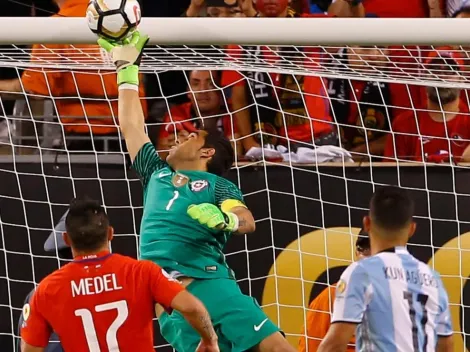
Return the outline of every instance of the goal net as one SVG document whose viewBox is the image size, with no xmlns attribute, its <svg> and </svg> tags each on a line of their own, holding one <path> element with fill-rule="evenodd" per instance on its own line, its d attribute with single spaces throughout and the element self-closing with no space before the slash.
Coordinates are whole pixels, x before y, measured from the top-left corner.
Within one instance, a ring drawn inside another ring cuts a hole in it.
<svg viewBox="0 0 470 352">
<path fill-rule="evenodd" d="M 416 202 L 417 234 L 410 239 L 409 251 L 441 273 L 450 297 L 456 352 L 468 349 L 468 276 L 470 272 L 470 185 L 465 153 L 470 137 L 468 88 L 470 67 L 461 33 L 469 33 L 448 21 L 431 21 L 422 37 L 410 30 L 425 22 L 417 21 L 390 22 L 398 34 L 390 37 L 376 20 L 356 21 L 338 19 L 336 23 L 307 20 L 282 22 L 283 33 L 278 34 L 249 19 L 246 26 L 257 26 L 249 34 L 241 19 L 235 32 L 232 21 L 164 19 L 165 28 L 157 19 L 143 22 L 153 40 L 145 52 L 142 63 L 148 133 L 163 156 L 178 135 L 180 139 L 195 128 L 219 128 L 231 139 L 238 157 L 228 177 L 240 187 L 257 223 L 256 234 L 231 238 L 225 252 L 243 291 L 256 298 L 270 318 L 281 327 L 294 347 L 304 335 L 308 312 L 329 314 L 331 307 L 308 306 L 326 288 L 334 286 L 344 268 L 356 259 L 356 242 L 371 194 L 380 185 L 396 185 L 408 189 Z M 96 48 L 81 44 L 94 42 L 83 23 L 70 19 L 50 19 L 38 34 L 26 29 L 10 38 L 1 38 L 0 68 L 13 74 L 1 93 L 0 168 L 1 181 L 0 194 L 0 346 L 6 351 L 14 350 L 18 337 L 18 322 L 25 298 L 43 278 L 68 261 L 66 251 L 56 249 L 56 241 L 45 243 L 67 209 L 71 197 L 85 194 L 102 201 L 116 231 L 112 251 L 138 257 L 139 229 L 142 212 L 142 190 L 136 174 L 131 170 L 116 127 L 116 99 L 107 86 L 114 73 L 109 57 Z M 438 115 L 451 108 L 460 123 L 439 123 Z M 309 40 L 306 33 L 318 23 L 326 26 L 324 39 L 317 33 Z M 172 350 L 155 329 L 155 343 L 159 351 Z M 63 33 L 49 29 L 55 20 L 67 24 Z M 406 114 L 410 129 L 402 129 L 396 122 Z M 102 109 L 110 112 L 105 116 L 93 116 Z M 442 38 L 442 33 L 454 33 L 456 38 Z M 441 25 L 440 37 L 432 24 Z M 86 137 L 93 126 L 93 138 Z"/>
</svg>

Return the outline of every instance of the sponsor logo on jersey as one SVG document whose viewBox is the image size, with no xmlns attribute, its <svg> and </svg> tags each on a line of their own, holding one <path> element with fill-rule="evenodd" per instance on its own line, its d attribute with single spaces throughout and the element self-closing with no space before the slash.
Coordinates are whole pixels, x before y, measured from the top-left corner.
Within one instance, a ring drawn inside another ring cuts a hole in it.
<svg viewBox="0 0 470 352">
<path fill-rule="evenodd" d="M 344 280 L 340 280 L 337 285 L 336 290 L 338 294 L 341 294 L 345 292 L 346 286 L 346 282 Z"/>
<path fill-rule="evenodd" d="M 31 309 L 29 304 L 28 303 L 24 305 L 22 313 L 23 315 L 23 319 L 25 323 L 28 319 L 30 315 L 30 309 Z"/>
<path fill-rule="evenodd" d="M 178 173 L 174 175 L 172 179 L 172 182 L 175 187 L 181 187 L 185 185 L 189 182 L 189 178 L 186 176 Z"/>
<path fill-rule="evenodd" d="M 203 190 L 208 187 L 208 182 L 205 180 L 198 180 L 190 183 L 190 185 L 191 191 L 195 192 L 199 192 Z"/>
</svg>

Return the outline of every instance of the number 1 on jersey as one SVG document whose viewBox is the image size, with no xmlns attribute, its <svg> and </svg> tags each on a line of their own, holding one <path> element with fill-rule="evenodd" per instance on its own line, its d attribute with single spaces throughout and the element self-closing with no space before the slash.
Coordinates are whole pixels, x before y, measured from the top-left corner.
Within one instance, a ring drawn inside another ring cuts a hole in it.
<svg viewBox="0 0 470 352">
<path fill-rule="evenodd" d="M 166 207 L 167 212 L 169 209 L 170 211 L 170 209 L 174 202 L 179 196 L 179 191 L 175 190 L 174 192 L 174 196 L 171 198 Z"/>
</svg>

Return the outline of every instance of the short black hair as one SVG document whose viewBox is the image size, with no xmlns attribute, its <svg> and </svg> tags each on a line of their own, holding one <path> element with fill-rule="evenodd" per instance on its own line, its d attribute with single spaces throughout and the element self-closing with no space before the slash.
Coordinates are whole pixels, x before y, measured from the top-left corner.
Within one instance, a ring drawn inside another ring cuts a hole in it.
<svg viewBox="0 0 470 352">
<path fill-rule="evenodd" d="M 109 220 L 107 214 L 97 201 L 86 197 L 82 198 L 74 198 L 70 203 L 69 211 L 66 218 L 65 223 L 66 231 L 71 241 L 71 245 L 74 249 L 87 252 L 99 249 L 107 241 L 108 235 Z"/>
<path fill-rule="evenodd" d="M 393 186 L 388 186 L 377 189 L 373 195 L 370 202 L 370 215 L 373 222 L 382 229 L 390 231 L 396 231 L 401 229 L 412 222 L 414 211 L 414 203 L 407 191 L 401 188 Z"/>
<path fill-rule="evenodd" d="M 356 249 L 361 252 L 365 250 L 370 250 L 370 239 L 367 232 L 362 229 L 358 235 L 358 237 L 356 241 Z"/>
<path fill-rule="evenodd" d="M 234 151 L 231 142 L 219 131 L 207 131 L 208 133 L 205 138 L 204 148 L 215 148 L 215 153 L 210 160 L 207 165 L 207 171 L 218 176 L 223 176 L 229 171 L 233 164 L 234 160 Z"/>
</svg>

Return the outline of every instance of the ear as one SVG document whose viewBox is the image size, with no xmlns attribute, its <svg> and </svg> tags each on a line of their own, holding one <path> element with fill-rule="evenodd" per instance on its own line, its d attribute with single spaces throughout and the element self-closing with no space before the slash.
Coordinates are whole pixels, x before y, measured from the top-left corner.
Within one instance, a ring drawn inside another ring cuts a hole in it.
<svg viewBox="0 0 470 352">
<path fill-rule="evenodd" d="M 202 148 L 200 151 L 202 159 L 203 158 L 209 159 L 215 155 L 215 149 L 213 148 Z"/>
<path fill-rule="evenodd" d="M 114 230 L 112 226 L 109 226 L 108 229 L 108 242 L 112 241 L 112 240 L 114 236 Z"/>
<path fill-rule="evenodd" d="M 62 237 L 65 243 L 68 247 L 71 247 L 71 243 L 70 238 L 67 232 L 63 232 L 62 235 Z"/>
<path fill-rule="evenodd" d="M 370 233 L 371 221 L 370 216 L 368 215 L 363 217 L 363 227 L 365 231 L 365 232 Z"/>
<path fill-rule="evenodd" d="M 416 230 L 417 226 L 416 222 L 412 221 L 414 222 L 411 222 L 408 235 L 408 238 L 411 238 L 414 234 Z"/>
</svg>

